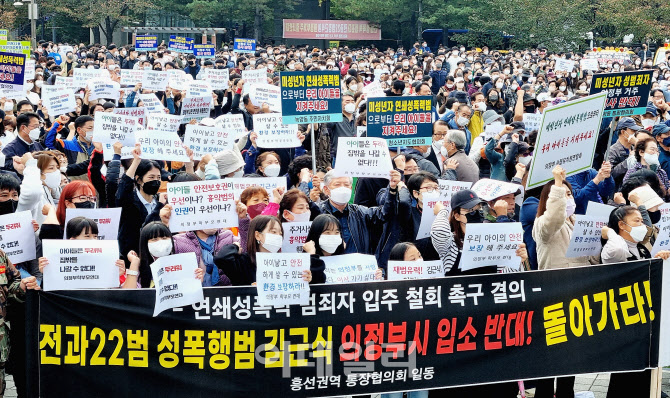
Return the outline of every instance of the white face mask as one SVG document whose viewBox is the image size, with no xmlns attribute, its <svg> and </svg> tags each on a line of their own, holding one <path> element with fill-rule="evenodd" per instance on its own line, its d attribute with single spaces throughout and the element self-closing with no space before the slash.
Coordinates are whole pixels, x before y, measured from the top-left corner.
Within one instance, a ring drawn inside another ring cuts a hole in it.
<svg viewBox="0 0 670 398">
<path fill-rule="evenodd" d="M 448 87 L 446 88 L 453 88 L 454 86 L 454 84 L 450 83 L 449 82 L 446 86 Z"/>
<path fill-rule="evenodd" d="M 261 244 L 265 249 L 272 253 L 277 253 L 281 249 L 283 242 L 283 238 L 281 235 L 269 233 L 265 233 L 265 241 Z"/>
<path fill-rule="evenodd" d="M 166 256 L 171 254 L 173 248 L 171 239 L 163 239 L 152 242 L 148 242 L 148 248 L 149 252 L 153 257 L 157 258 Z"/>
<path fill-rule="evenodd" d="M 571 198 L 567 198 L 566 209 L 566 218 L 567 218 L 573 215 L 576 209 L 576 204 L 574 200 L 574 198 L 570 197 Z"/>
<path fill-rule="evenodd" d="M 460 127 L 464 127 L 464 126 L 468 125 L 469 121 L 469 119 L 461 116 L 461 117 L 458 118 L 457 123 Z"/>
<path fill-rule="evenodd" d="M 280 165 L 278 164 L 270 164 L 264 168 L 264 174 L 268 177 L 276 177 L 279 175 L 280 169 Z"/>
<path fill-rule="evenodd" d="M 35 128 L 29 132 L 29 138 L 34 141 L 36 141 L 40 136 L 40 132 L 41 132 L 39 128 Z"/>
<path fill-rule="evenodd" d="M 355 104 L 353 103 L 347 103 L 344 108 L 344 110 L 346 113 L 353 114 L 355 110 Z"/>
<path fill-rule="evenodd" d="M 43 80 L 37 80 L 36 79 L 35 84 L 38 88 L 41 88 L 43 85 Z"/>
<path fill-rule="evenodd" d="M 636 243 L 643 241 L 645 239 L 647 232 L 647 227 L 643 225 L 642 225 L 634 227 L 629 227 L 632 229 L 628 232 L 631 237 Z"/>
<path fill-rule="evenodd" d="M 340 187 L 331 190 L 330 198 L 334 203 L 342 205 L 348 203 L 351 198 L 352 189 L 347 187 Z"/>
<path fill-rule="evenodd" d="M 502 89 L 503 87 L 503 82 L 497 82 L 496 84 L 496 88 L 498 89 Z"/>
<path fill-rule="evenodd" d="M 445 146 L 441 146 L 440 148 L 440 152 L 442 156 L 446 158 L 447 156 L 448 158 L 448 151 L 446 147 Z"/>
<path fill-rule="evenodd" d="M 61 174 L 59 170 L 54 171 L 49 173 L 45 173 L 45 179 L 44 181 L 47 186 L 52 189 L 55 189 L 60 187 L 61 179 Z"/>
<path fill-rule="evenodd" d="M 576 78 L 577 74 L 578 73 L 571 73 L 571 76 L 572 78 Z"/>
<path fill-rule="evenodd" d="M 319 245 L 322 250 L 330 254 L 334 253 L 337 249 L 342 243 L 342 239 L 340 235 L 321 235 L 319 238 Z"/>
<path fill-rule="evenodd" d="M 482 112 L 486 111 L 486 104 L 483 102 L 478 102 L 475 107 L 478 111 Z"/>
<path fill-rule="evenodd" d="M 358 86 L 357 84 L 354 84 L 350 85 L 350 90 L 354 92 L 356 92 L 358 90 Z"/>
<path fill-rule="evenodd" d="M 524 156 L 519 158 L 519 163 L 523 164 L 524 166 L 528 166 L 532 159 L 532 157 L 530 156 Z"/>
<path fill-rule="evenodd" d="M 4 104 L 4 111 L 7 112 L 12 112 L 13 110 L 13 102 L 11 101 L 9 101 Z"/>
<path fill-rule="evenodd" d="M 645 153 L 644 155 L 644 159 L 648 165 L 653 166 L 658 166 L 659 164 L 659 155 L 657 154 L 651 154 Z"/>
<path fill-rule="evenodd" d="M 34 86 L 34 84 L 32 83 L 26 83 L 24 86 L 24 90 L 28 91 L 32 90 L 32 89 Z"/>
<path fill-rule="evenodd" d="M 587 86 L 585 85 L 581 85 L 579 88 L 579 90 L 584 91 L 588 90 L 587 89 Z"/>
<path fill-rule="evenodd" d="M 559 89 L 562 93 L 563 92 L 566 90 L 566 86 L 560 86 Z"/>
<path fill-rule="evenodd" d="M 291 222 L 306 222 L 310 221 L 311 213 L 312 212 L 308 211 L 304 213 L 297 213 L 297 214 L 287 210 L 288 213 L 293 217 L 293 221 Z"/>
<path fill-rule="evenodd" d="M 648 128 L 653 126 L 656 124 L 656 120 L 654 119 L 643 119 L 642 118 L 641 123 L 644 128 Z"/>
<path fill-rule="evenodd" d="M 236 171 L 233 176 L 234 178 L 238 178 L 242 177 L 244 173 L 243 169 L 239 169 L 241 170 Z"/>
</svg>

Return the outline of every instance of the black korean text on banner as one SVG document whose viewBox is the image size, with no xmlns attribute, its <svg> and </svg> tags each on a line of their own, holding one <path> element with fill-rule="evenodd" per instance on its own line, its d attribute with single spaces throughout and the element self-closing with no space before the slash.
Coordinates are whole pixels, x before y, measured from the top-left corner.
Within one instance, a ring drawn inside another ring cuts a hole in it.
<svg viewBox="0 0 670 398">
<path fill-rule="evenodd" d="M 257 305 L 256 287 L 204 288 L 204 301 L 178 311 L 168 311 L 152 319 L 155 292 L 151 289 L 90 291 L 30 292 L 28 306 L 27 363 L 35 365 L 29 371 L 40 379 L 29 385 L 29 397 L 93 396 L 98 397 L 136 396 L 137 392 L 149 390 L 164 398 L 190 396 L 197 378 L 200 397 L 240 397 L 276 395 L 284 397 L 331 396 L 414 390 L 585 373 L 636 370 L 657 366 L 661 307 L 662 261 L 646 260 L 620 264 L 534 272 L 357 284 L 311 285 L 309 305 L 271 308 Z M 528 367 L 528 358 L 551 358 L 551 361 L 536 361 Z M 118 383 L 131 372 L 134 383 Z M 76 378 L 86 383 L 62 383 Z"/>
</svg>

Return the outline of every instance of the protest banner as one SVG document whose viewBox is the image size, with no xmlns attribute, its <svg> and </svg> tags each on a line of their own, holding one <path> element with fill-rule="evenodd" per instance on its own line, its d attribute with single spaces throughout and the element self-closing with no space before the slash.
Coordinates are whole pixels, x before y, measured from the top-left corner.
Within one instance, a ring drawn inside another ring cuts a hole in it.
<svg viewBox="0 0 670 398">
<path fill-rule="evenodd" d="M 607 94 L 604 92 L 554 106 L 544 110 L 542 123 L 538 132 L 533 158 L 530 167 L 526 189 L 540 186 L 553 179 L 552 169 L 557 165 L 561 165 L 569 176 L 591 168 Z"/>
<path fill-rule="evenodd" d="M 587 205 L 587 209 L 585 215 L 590 217 L 598 221 L 602 221 L 606 223 L 608 222 L 611 212 L 616 208 L 613 206 L 604 204 L 591 201 L 589 201 Z"/>
<path fill-rule="evenodd" d="M 575 64 L 575 61 L 562 58 L 557 58 L 555 61 L 555 68 L 554 66 L 555 71 L 559 71 L 572 72 L 574 68 Z"/>
<path fill-rule="evenodd" d="M 175 161 L 187 163 L 190 161 L 182 142 L 177 133 L 163 130 L 142 130 L 136 132 L 136 142 L 141 144 L 141 158 L 145 159 L 169 161 Z"/>
<path fill-rule="evenodd" d="M 527 133 L 531 132 L 535 130 L 539 130 L 542 120 L 542 114 L 523 113 L 523 117 L 524 129 Z"/>
<path fill-rule="evenodd" d="M 244 70 L 242 72 L 242 78 L 245 82 L 245 86 L 252 84 L 268 84 L 267 72 L 265 68 L 260 68 L 262 69 L 258 69 Z M 247 89 L 245 87 L 245 94 Z"/>
<path fill-rule="evenodd" d="M 35 382 L 27 385 L 29 397 L 129 397 L 148 390 L 165 398 L 193 396 L 193 377 L 198 377 L 198 394 L 204 397 L 221 396 L 241 397 L 274 395 L 290 397 L 359 395 L 483 384 L 591 373 L 635 371 L 659 366 L 660 319 L 666 319 L 667 311 L 662 300 L 670 296 L 662 293 L 662 260 L 643 260 L 619 264 L 511 274 L 496 274 L 361 284 L 311 285 L 309 305 L 274 308 L 258 306 L 256 287 L 205 287 L 203 301 L 152 319 L 154 292 L 150 289 L 43 292 L 28 291 L 26 351 L 27 373 L 35 375 Z M 195 341 L 201 349 L 197 352 L 182 350 L 183 344 L 193 345 Z M 394 344 L 384 344 L 376 332 L 384 327 L 384 343 L 392 336 Z M 553 358 L 549 361 L 536 361 L 529 367 L 527 358 Z M 134 383 L 118 383 L 132 371 Z M 89 349 L 75 349 L 82 340 L 90 343 Z M 83 383 L 66 383 L 62 380 L 87 380 Z"/>
<path fill-rule="evenodd" d="M 571 258 L 585 256 L 595 256 L 599 255 L 602 249 L 601 238 L 602 227 L 607 225 L 607 222 L 603 221 L 584 215 L 575 214 L 575 222 L 566 255 L 567 258 Z"/>
<path fill-rule="evenodd" d="M 280 72 L 280 81 L 282 112 L 282 120 L 286 124 L 341 122 L 343 117 L 342 110 L 340 83 L 340 75 L 338 71 L 316 71 Z"/>
<path fill-rule="evenodd" d="M 128 116 L 138 119 L 138 126 L 145 126 L 146 122 L 146 109 L 142 107 L 139 108 L 135 107 L 128 108 L 114 108 L 112 113 L 114 114 Z"/>
<path fill-rule="evenodd" d="M 148 113 L 154 113 L 165 114 L 165 107 L 153 92 L 148 94 L 136 94 L 138 100 L 142 102 L 142 107 L 145 108 Z"/>
<path fill-rule="evenodd" d="M 631 116 L 645 114 L 652 83 L 652 70 L 643 70 L 641 71 L 635 71 L 619 73 L 601 74 L 594 75 L 590 90 L 590 94 L 594 94 L 606 91 L 607 95 L 603 117 Z"/>
<path fill-rule="evenodd" d="M 89 80 L 96 79 L 101 79 L 105 81 L 110 80 L 110 75 L 108 69 L 96 69 L 74 68 L 72 77 L 74 78 L 74 88 L 82 88 L 86 87 Z M 118 98 L 118 95 L 115 97 Z"/>
<path fill-rule="evenodd" d="M 193 150 L 194 159 L 200 159 L 207 154 L 214 154 L 226 150 L 233 149 L 235 142 L 235 138 L 233 134 L 216 126 L 212 127 L 188 124 L 185 127 L 184 144 Z"/>
<path fill-rule="evenodd" d="M 375 80 L 364 87 L 362 91 L 365 95 L 367 99 L 380 97 L 384 97 L 386 96 L 383 90 L 379 81 Z"/>
<path fill-rule="evenodd" d="M 298 126 L 294 124 L 287 125 L 282 123 L 282 118 L 280 114 L 253 114 L 253 122 L 254 130 L 257 134 L 256 145 L 260 148 L 293 148 L 302 146 L 302 143 L 298 137 Z"/>
<path fill-rule="evenodd" d="M 433 210 L 437 202 L 441 202 L 447 210 L 447 212 L 451 212 L 451 207 L 450 203 L 452 195 L 458 191 L 470 189 L 472 183 L 468 182 L 451 181 L 447 180 L 439 179 L 439 191 L 433 194 L 423 193 L 422 212 L 420 224 L 417 234 L 416 239 L 421 239 L 429 237 L 432 224 L 436 217 Z"/>
<path fill-rule="evenodd" d="M 55 87 L 59 87 L 61 89 L 70 89 L 74 92 L 75 88 L 74 77 L 70 77 L 56 76 L 55 85 Z"/>
<path fill-rule="evenodd" d="M 282 223 L 284 234 L 282 249 L 282 253 L 303 253 L 303 245 L 306 243 L 306 239 L 312 224 L 311 220 L 306 222 L 286 222 Z"/>
<path fill-rule="evenodd" d="M 31 45 L 30 41 L 12 41 L 0 40 L 0 52 L 5 52 L 15 54 L 22 54 L 27 56 L 27 59 L 31 54 Z M 51 55 L 51 53 L 48 54 Z"/>
<path fill-rule="evenodd" d="M 580 60 L 580 66 L 583 72 L 585 70 L 594 71 L 598 71 L 599 67 L 598 60 L 594 58 L 585 58 Z"/>
<path fill-rule="evenodd" d="M 258 186 L 263 188 L 268 192 L 270 201 L 273 197 L 273 189 L 282 187 L 286 190 L 287 186 L 287 182 L 285 177 L 281 176 L 282 177 L 251 177 L 229 178 L 224 179 L 233 183 L 234 200 L 239 200 L 242 193 L 246 188 L 253 186 Z"/>
<path fill-rule="evenodd" d="M 155 286 L 155 304 L 153 313 L 153 317 L 155 317 L 167 309 L 186 306 L 201 302 L 204 298 L 201 282 L 195 276 L 195 271 L 198 267 L 196 256 L 194 252 L 190 252 L 160 257 L 154 262 L 150 266 Z"/>
<path fill-rule="evenodd" d="M 179 69 L 173 69 L 168 71 L 170 78 L 169 76 L 168 84 L 173 90 L 184 91 L 187 89 L 188 85 L 193 79 L 192 75 L 186 74 L 183 70 Z"/>
<path fill-rule="evenodd" d="M 212 100 L 212 95 L 201 97 L 187 97 L 182 99 L 181 114 L 182 119 L 181 124 L 189 123 L 191 120 L 195 120 L 199 122 L 206 118 L 210 117 L 210 108 Z"/>
<path fill-rule="evenodd" d="M 244 121 L 242 114 L 225 114 L 220 116 L 215 119 L 215 126 L 226 131 L 230 133 L 234 139 L 236 139 L 242 136 L 247 134 L 247 130 L 245 126 Z"/>
<path fill-rule="evenodd" d="M 391 281 L 400 280 L 431 279 L 430 278 L 444 277 L 442 261 L 440 260 L 436 260 L 432 261 L 389 261 L 387 267 L 387 279 Z"/>
<path fill-rule="evenodd" d="M 310 255 L 306 253 L 271 253 L 257 252 L 256 257 L 257 269 L 256 273 L 257 279 L 258 306 L 269 307 L 278 307 L 296 304 L 305 305 L 309 303 L 310 291 L 308 282 L 303 280 L 302 272 L 310 270 Z"/>
<path fill-rule="evenodd" d="M 264 103 L 268 104 L 270 111 L 281 113 L 282 109 L 281 91 L 279 87 L 268 84 L 251 84 L 248 89 L 249 98 L 254 106 L 262 107 Z"/>
<path fill-rule="evenodd" d="M 46 85 L 41 88 L 42 100 L 42 104 L 48 111 L 50 115 L 56 116 L 75 111 L 76 109 L 76 102 L 74 92 L 70 90 L 63 90 L 61 87 Z"/>
<path fill-rule="evenodd" d="M 256 39 L 240 38 L 235 38 L 234 41 L 234 48 L 233 48 L 235 52 L 244 53 L 255 53 L 256 49 Z"/>
<path fill-rule="evenodd" d="M 615 50 L 603 50 L 601 51 L 593 52 L 588 52 L 585 54 L 585 58 L 590 59 L 595 59 L 603 68 L 609 64 L 611 65 L 614 61 L 624 65 L 631 65 L 631 53 L 627 52 L 622 52 Z"/>
<path fill-rule="evenodd" d="M 143 90 L 165 91 L 168 85 L 168 82 L 170 78 L 170 73 L 167 71 L 162 71 L 144 70 L 143 72 L 141 81 Z"/>
<path fill-rule="evenodd" d="M 283 38 L 302 39 L 335 40 L 381 40 L 381 27 L 368 21 L 358 20 L 316 20 L 294 19 L 283 19 Z"/>
<path fill-rule="evenodd" d="M 390 172 L 394 169 L 392 165 L 391 160 L 386 141 L 380 138 L 354 138 L 342 137 L 338 142 L 336 164 L 336 169 L 339 176 L 346 177 L 358 177 L 381 178 L 390 179 Z"/>
<path fill-rule="evenodd" d="M 212 90 L 227 90 L 229 87 L 229 69 L 218 69 L 210 68 L 204 70 L 203 76 L 205 81 L 209 82 Z"/>
<path fill-rule="evenodd" d="M 201 59 L 214 58 L 216 50 L 216 46 L 213 44 L 193 44 L 193 54 L 197 57 L 195 58 Z"/>
<path fill-rule="evenodd" d="M 27 57 L 23 54 L 17 54 L 9 52 L 0 51 L 0 89 L 15 91 L 23 91 L 26 59 Z"/>
<path fill-rule="evenodd" d="M 35 68 L 36 64 L 35 60 L 27 59 L 25 63 L 24 74 L 24 84 L 29 80 L 34 80 L 35 78 L 35 74 L 36 70 Z"/>
<path fill-rule="evenodd" d="M 120 94 L 120 84 L 116 82 L 111 80 L 101 79 L 92 79 L 87 82 L 90 91 L 89 96 L 89 100 L 104 99 L 108 99 L 116 102 L 119 98 Z"/>
<path fill-rule="evenodd" d="M 174 115 L 154 113 L 147 114 L 147 130 L 157 130 L 171 132 L 177 132 L 181 123 L 182 118 L 178 115 Z"/>
<path fill-rule="evenodd" d="M 658 234 L 655 242 L 652 248 L 651 255 L 654 256 L 660 251 L 665 250 L 670 250 L 670 203 L 665 203 L 658 208 L 661 214 L 661 219 L 656 225 L 658 228 Z"/>
<path fill-rule="evenodd" d="M 326 284 L 332 284 L 362 282 L 371 282 L 375 280 L 375 274 L 378 268 L 376 258 L 372 255 L 356 253 L 332 256 L 323 256 L 319 258 L 325 263 Z"/>
<path fill-rule="evenodd" d="M 48 291 L 55 290 L 85 289 L 118 288 L 120 283 L 119 278 L 119 269 L 115 263 L 118 258 L 118 242 L 114 240 L 51 240 L 47 239 L 42 241 L 43 256 L 49 260 L 49 264 L 44 268 L 43 275 L 44 289 Z"/>
<path fill-rule="evenodd" d="M 185 37 L 181 36 L 171 35 L 169 39 L 168 46 L 168 51 L 174 51 L 180 53 L 193 53 L 194 38 Z"/>
<path fill-rule="evenodd" d="M 0 249 L 3 250 L 9 259 L 14 264 L 32 260 L 36 258 L 35 235 L 32 223 L 32 216 L 30 211 L 27 210 L 3 215 L 0 216 Z"/>
<path fill-rule="evenodd" d="M 141 52 L 148 52 L 157 51 L 158 43 L 158 39 L 156 35 L 135 35 L 135 43 L 134 47 L 136 51 Z"/>
<path fill-rule="evenodd" d="M 85 217 L 95 221 L 98 227 L 98 240 L 110 240 L 117 241 L 121 214 L 121 207 L 117 208 L 102 208 L 90 209 L 68 208 L 66 209 L 65 226 L 72 218 L 79 217 Z M 66 239 L 66 235 L 64 230 L 64 239 Z"/>
<path fill-rule="evenodd" d="M 95 117 L 93 135 L 95 138 L 95 142 L 113 144 L 120 141 L 124 146 L 134 146 L 135 142 L 135 132 L 141 128 L 137 119 L 129 116 L 118 115 L 106 112 L 96 112 Z"/>
<path fill-rule="evenodd" d="M 150 72 L 140 69 L 121 69 L 120 74 L 120 84 L 123 86 L 134 87 L 139 83 L 143 82 L 145 72 Z"/>
<path fill-rule="evenodd" d="M 498 271 L 508 267 L 514 270 L 520 270 L 521 259 L 514 254 L 522 242 L 523 244 L 523 232 L 521 223 L 517 222 L 511 223 L 493 223 L 467 224 L 465 234 L 463 241 L 463 248 L 459 266 L 462 271 L 488 266 L 497 266 Z"/>
<path fill-rule="evenodd" d="M 226 180 L 167 183 L 167 203 L 171 204 L 173 208 L 170 218 L 170 231 L 175 232 L 192 231 L 206 229 L 238 227 L 238 217 L 233 192 L 233 183 Z"/>
<path fill-rule="evenodd" d="M 190 82 L 189 81 L 185 97 L 206 97 L 204 96 L 212 97 L 212 89 L 209 83 L 205 81 L 201 80 L 195 80 Z"/>
<path fill-rule="evenodd" d="M 415 97 L 392 97 L 372 98 L 368 100 L 367 111 L 367 129 L 368 137 L 377 137 L 386 139 L 389 146 L 419 146 L 432 144 L 432 98 L 428 96 L 419 96 Z"/>
</svg>

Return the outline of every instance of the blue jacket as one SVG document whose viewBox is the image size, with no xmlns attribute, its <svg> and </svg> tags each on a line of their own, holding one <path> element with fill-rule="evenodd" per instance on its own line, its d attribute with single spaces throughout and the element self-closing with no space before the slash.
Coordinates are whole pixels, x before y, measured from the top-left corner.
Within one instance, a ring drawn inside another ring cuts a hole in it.
<svg viewBox="0 0 670 398">
<path fill-rule="evenodd" d="M 661 168 L 665 171 L 666 171 L 666 174 L 670 176 L 670 153 L 659 147 L 659 160 Z"/>
<path fill-rule="evenodd" d="M 16 156 L 21 157 L 27 152 L 41 151 L 45 149 L 38 141 L 34 141 L 29 145 L 22 140 L 18 135 L 17 137 L 6 145 L 2 150 L 2 152 L 6 157 L 4 169 L 8 171 L 14 172 L 16 171 L 13 166 L 13 157 Z"/>
<path fill-rule="evenodd" d="M 60 126 L 59 122 L 55 122 L 47 133 L 45 139 L 45 146 L 49 149 L 59 150 L 66 155 L 69 164 L 77 164 L 77 158 L 79 153 L 85 153 L 89 157 L 90 157 L 94 149 L 93 143 L 85 144 L 79 141 L 76 136 L 70 140 L 64 140 L 56 138 L 57 133 Z"/>
<path fill-rule="evenodd" d="M 536 243 L 532 236 L 532 232 L 537 212 L 539 201 L 540 200 L 534 197 L 529 197 L 524 202 L 520 211 L 520 220 L 524 233 L 524 242 L 526 245 L 530 264 L 532 270 L 537 270 L 538 268 L 536 247 Z"/>
<path fill-rule="evenodd" d="M 445 85 L 448 74 L 448 71 L 443 69 L 441 70 L 436 70 L 430 71 L 429 75 L 432 79 L 432 83 L 431 90 L 433 94 L 437 94 L 440 88 Z"/>
<path fill-rule="evenodd" d="M 466 136 L 466 142 L 465 153 L 469 155 L 471 144 L 472 137 L 471 133 L 467 127 L 465 127 L 462 129 L 459 127 L 454 119 L 455 115 L 454 111 L 449 111 L 439 119 L 446 122 L 447 122 L 449 129 L 457 130 L 461 130 L 465 132 Z"/>
<path fill-rule="evenodd" d="M 486 158 L 491 165 L 490 174 L 490 178 L 501 181 L 508 181 L 505 170 L 504 160 L 505 156 L 503 153 L 499 153 L 494 150 L 499 141 L 491 138 L 485 147 L 485 152 Z"/>
<path fill-rule="evenodd" d="M 596 177 L 597 173 L 596 169 L 590 168 L 590 169 L 568 177 L 566 179 L 572 186 L 573 194 L 576 205 L 575 213 L 583 215 L 586 211 L 587 207 L 589 201 L 600 203 L 605 203 L 608 199 L 614 195 L 615 189 L 615 184 L 614 180 L 611 176 L 597 185 L 592 180 Z"/>
<path fill-rule="evenodd" d="M 196 63 L 195 67 L 192 68 L 190 65 L 188 65 L 184 68 L 184 72 L 191 75 L 195 81 L 200 70 L 200 65 Z"/>
</svg>

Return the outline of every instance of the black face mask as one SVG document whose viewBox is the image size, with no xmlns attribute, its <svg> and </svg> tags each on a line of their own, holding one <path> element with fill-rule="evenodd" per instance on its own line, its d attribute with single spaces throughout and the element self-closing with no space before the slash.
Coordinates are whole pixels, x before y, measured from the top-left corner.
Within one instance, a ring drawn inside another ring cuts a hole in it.
<svg viewBox="0 0 670 398">
<path fill-rule="evenodd" d="M 652 211 L 648 212 L 652 224 L 657 224 L 661 219 L 661 213 L 660 211 L 650 212 Z"/>
<path fill-rule="evenodd" d="M 478 223 L 482 223 L 483 221 L 483 217 L 481 213 L 481 211 L 473 211 L 473 212 L 465 214 L 466 219 L 468 224 Z"/>
<path fill-rule="evenodd" d="M 216 68 L 217 69 L 225 69 L 225 66 L 221 65 L 217 65 Z"/>
<path fill-rule="evenodd" d="M 536 109 L 535 105 L 531 105 L 533 106 L 525 106 L 524 108 L 524 112 L 527 113 L 535 113 Z"/>
<path fill-rule="evenodd" d="M 74 204 L 76 208 L 83 209 L 93 209 L 96 207 L 96 203 L 91 201 L 87 201 L 83 202 L 77 203 L 72 203 Z"/>
<path fill-rule="evenodd" d="M 191 65 L 195 65 L 196 62 L 192 60 L 193 61 L 189 61 L 190 66 Z"/>
<path fill-rule="evenodd" d="M 159 189 L 161 184 L 161 180 L 153 180 L 147 182 L 143 185 L 142 189 L 146 194 L 151 195 L 156 195 Z"/>
<path fill-rule="evenodd" d="M 0 203 L 0 215 L 10 214 L 11 213 L 15 212 L 16 208 L 17 208 L 18 202 L 17 200 L 9 199 L 9 200 L 1 202 Z"/>
</svg>

